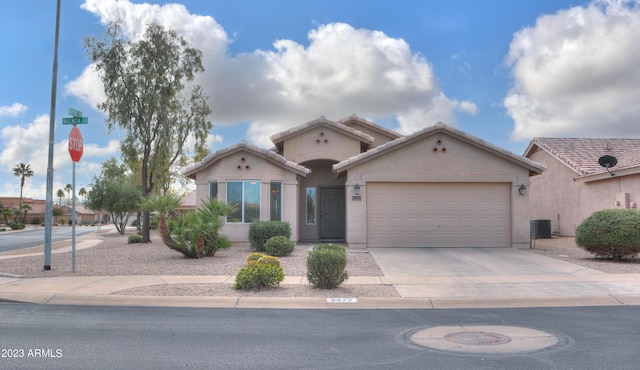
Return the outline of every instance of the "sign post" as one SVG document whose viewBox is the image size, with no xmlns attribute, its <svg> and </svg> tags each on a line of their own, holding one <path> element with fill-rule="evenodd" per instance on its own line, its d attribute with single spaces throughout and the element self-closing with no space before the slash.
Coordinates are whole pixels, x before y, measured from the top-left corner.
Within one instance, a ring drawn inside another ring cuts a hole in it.
<svg viewBox="0 0 640 370">
<path fill-rule="evenodd" d="M 76 126 L 76 124 L 88 123 L 88 117 L 82 117 L 82 112 L 69 108 L 69 114 L 75 117 L 63 119 L 63 124 L 73 124 L 73 127 L 70 132 L 68 140 L 68 148 L 70 156 L 73 162 L 72 181 L 72 190 L 73 194 L 72 201 L 72 272 L 75 272 L 75 252 L 76 242 L 75 244 L 76 210 L 75 204 L 76 198 L 75 194 L 76 192 L 76 162 L 79 162 L 83 154 L 84 143 L 83 142 L 83 138 L 80 131 Z"/>
</svg>

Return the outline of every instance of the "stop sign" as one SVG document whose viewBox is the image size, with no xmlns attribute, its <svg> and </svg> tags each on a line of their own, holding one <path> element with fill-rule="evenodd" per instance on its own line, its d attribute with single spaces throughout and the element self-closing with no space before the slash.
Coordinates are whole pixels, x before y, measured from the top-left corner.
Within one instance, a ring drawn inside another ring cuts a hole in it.
<svg viewBox="0 0 640 370">
<path fill-rule="evenodd" d="M 79 162 L 83 154 L 83 139 L 80 130 L 74 126 L 71 130 L 68 140 L 68 145 L 69 153 L 73 162 Z"/>
</svg>

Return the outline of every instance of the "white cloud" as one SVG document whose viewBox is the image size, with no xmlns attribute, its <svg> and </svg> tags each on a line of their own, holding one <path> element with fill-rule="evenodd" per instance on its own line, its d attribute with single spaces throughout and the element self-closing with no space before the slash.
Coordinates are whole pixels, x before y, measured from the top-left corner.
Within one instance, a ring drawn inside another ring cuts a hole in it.
<svg viewBox="0 0 640 370">
<path fill-rule="evenodd" d="M 0 117 L 7 116 L 14 117 L 22 113 L 27 111 L 28 107 L 24 105 L 19 103 L 14 103 L 10 106 L 0 106 Z"/>
<path fill-rule="evenodd" d="M 515 34 L 511 43 L 507 61 L 512 70 L 514 85 L 503 101 L 515 124 L 511 137 L 515 140 L 526 140 L 536 136 L 572 136 L 576 137 L 611 136 L 639 136 L 640 98 L 640 56 L 638 49 L 640 42 L 640 9 L 638 1 L 596 1 L 584 7 L 580 6 L 539 17 L 534 27 L 524 29 Z"/>
<path fill-rule="evenodd" d="M 233 124 L 241 122 L 251 122 L 246 136 L 254 143 L 267 147 L 272 145 L 268 138 L 272 134 L 323 115 L 330 119 L 338 119 L 353 113 L 373 119 L 394 118 L 402 131 L 424 128 L 440 120 L 450 124 L 455 123 L 455 111 L 472 113 L 478 109 L 470 102 L 460 103 L 445 96 L 438 86 L 430 64 L 421 54 L 413 52 L 404 40 L 390 37 L 379 31 L 356 29 L 345 23 L 333 23 L 319 26 L 308 33 L 309 44 L 305 46 L 290 40 L 278 40 L 273 43 L 274 50 L 262 50 L 231 56 L 228 52 L 228 45 L 231 41 L 222 27 L 211 17 L 190 14 L 183 5 L 173 4 L 164 5 L 134 4 L 128 1 L 102 0 L 87 0 L 82 8 L 98 16 L 103 24 L 121 19 L 126 34 L 133 39 L 140 37 L 146 25 L 155 22 L 172 29 L 185 36 L 193 46 L 203 51 L 205 72 L 198 80 L 210 95 L 214 124 Z M 94 92 L 101 83 L 89 66 L 79 78 L 69 83 L 66 90 L 94 106 L 103 99 Z"/>
<path fill-rule="evenodd" d="M 35 180 L 46 178 L 49 154 L 49 115 L 37 116 L 34 121 L 25 125 L 13 126 L 6 126 L 0 132 L 4 148 L 0 154 L 0 177 L 9 177 L 13 174 L 11 170 L 17 163 L 26 163 L 30 165 L 34 173 L 34 181 L 38 186 L 25 183 L 25 196 L 44 198 L 46 194 L 46 181 Z M 96 168 L 100 169 L 100 163 L 91 162 L 91 158 L 101 162 L 107 156 L 114 155 L 120 151 L 120 143 L 116 140 L 110 140 L 106 147 L 101 147 L 95 144 L 87 143 L 84 148 L 83 159 L 77 164 L 77 173 L 80 181 L 87 181 L 81 178 L 94 175 Z M 65 172 L 72 166 L 68 148 L 67 137 L 54 144 L 54 155 L 53 159 L 54 181 L 70 183 L 72 178 Z M 20 195 L 20 186 L 6 180 L 3 195 Z M 64 182 L 62 176 L 70 177 Z"/>
</svg>

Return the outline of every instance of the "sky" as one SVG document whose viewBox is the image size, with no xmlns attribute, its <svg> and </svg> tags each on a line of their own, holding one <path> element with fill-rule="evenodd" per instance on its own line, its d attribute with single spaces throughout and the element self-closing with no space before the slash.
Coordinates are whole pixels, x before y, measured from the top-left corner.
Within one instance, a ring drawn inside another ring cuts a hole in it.
<svg viewBox="0 0 640 370">
<path fill-rule="evenodd" d="M 640 137 L 640 0 L 601 1 L 475 0 L 318 1 L 250 0 L 208 1 L 62 0 L 55 113 L 54 180 L 53 195 L 72 181 L 72 167 L 67 141 L 71 126 L 61 124 L 71 108 L 81 111 L 90 123 L 78 126 L 84 139 L 84 155 L 76 165 L 76 189 L 88 188 L 106 159 L 120 159 L 119 145 L 124 132 L 107 132 L 104 114 L 95 107 L 104 99 L 101 83 L 87 56 L 82 41 L 87 37 L 103 38 L 108 23 L 121 20 L 126 36 L 136 42 L 148 24 L 157 23 L 175 30 L 203 53 L 204 72 L 195 78 L 209 97 L 213 127 L 206 143 L 212 152 L 244 140 L 265 148 L 271 147 L 269 136 L 322 116 L 334 121 L 353 114 L 405 134 L 442 122 L 520 155 L 533 137 Z M 24 196 L 45 200 L 49 143 L 56 0 L 0 1 L 0 117 L 0 196 L 20 196 L 20 181 L 11 170 L 19 163 L 29 163 L 35 174 L 24 185 Z"/>
</svg>

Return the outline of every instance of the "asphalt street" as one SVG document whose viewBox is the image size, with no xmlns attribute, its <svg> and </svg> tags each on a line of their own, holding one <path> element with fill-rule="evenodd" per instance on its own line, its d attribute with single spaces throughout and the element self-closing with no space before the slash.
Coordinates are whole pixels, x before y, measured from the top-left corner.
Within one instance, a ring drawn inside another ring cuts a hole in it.
<svg viewBox="0 0 640 370">
<path fill-rule="evenodd" d="M 187 308 L 71 306 L 19 304 L 0 304 L 2 319 L 0 326 L 0 369 L 105 369 L 110 368 L 162 369 L 175 368 L 210 369 L 427 369 L 636 369 L 640 360 L 640 323 L 638 306 L 491 309 L 405 310 L 221 309 Z M 491 325 L 495 328 L 517 326 L 550 333 L 557 338 L 557 344 L 550 347 L 513 354 L 491 354 L 491 346 L 487 346 L 488 353 L 457 353 L 424 347 L 410 340 L 412 332 L 444 325 L 454 326 L 475 325 Z"/>
<path fill-rule="evenodd" d="M 44 236 L 45 228 L 41 227 L 36 229 L 17 232 L 0 232 L 0 252 L 10 251 L 44 245 Z M 72 227 L 54 227 L 52 230 L 52 242 L 56 242 L 73 238 L 72 237 Z M 77 237 L 86 234 L 97 231 L 95 226 L 77 226 L 75 232 Z"/>
</svg>

